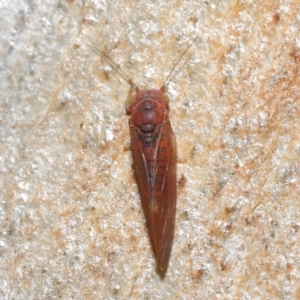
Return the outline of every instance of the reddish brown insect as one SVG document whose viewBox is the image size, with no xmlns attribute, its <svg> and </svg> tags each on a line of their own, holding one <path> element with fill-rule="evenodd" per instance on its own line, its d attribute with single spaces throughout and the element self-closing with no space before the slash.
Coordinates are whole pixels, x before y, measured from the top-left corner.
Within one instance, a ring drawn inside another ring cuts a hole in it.
<svg viewBox="0 0 300 300">
<path fill-rule="evenodd" d="M 122 76 L 128 81 L 131 86 L 131 91 L 126 104 L 126 111 L 131 117 L 129 121 L 131 140 L 131 146 L 136 176 L 150 238 L 160 271 L 163 276 L 167 269 L 173 243 L 175 224 L 177 187 L 176 189 L 176 159 L 177 161 L 175 136 L 170 123 L 168 113 L 168 105 L 169 99 L 165 92 L 170 76 L 183 56 L 195 41 L 197 36 L 180 57 L 160 90 L 140 90 L 138 87 L 107 55 L 95 48 L 94 49 L 99 55 L 105 57 L 113 67 L 117 69 Z"/>
<path fill-rule="evenodd" d="M 131 138 L 131 145 L 136 175 L 150 237 L 157 260 L 159 268 L 162 273 L 166 271 L 171 251 L 174 234 L 176 207 L 176 146 L 175 137 L 168 117 L 167 100 L 166 94 L 161 90 L 138 90 L 132 103 L 129 107 L 130 116 L 129 123 Z"/>
</svg>

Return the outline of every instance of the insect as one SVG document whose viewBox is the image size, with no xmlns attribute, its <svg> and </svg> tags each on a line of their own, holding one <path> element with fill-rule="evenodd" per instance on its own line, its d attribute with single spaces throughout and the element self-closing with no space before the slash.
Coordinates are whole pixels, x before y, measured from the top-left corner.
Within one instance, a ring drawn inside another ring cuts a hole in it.
<svg viewBox="0 0 300 300">
<path fill-rule="evenodd" d="M 177 193 L 176 172 L 176 164 L 177 156 L 175 136 L 170 123 L 168 112 L 168 107 L 169 99 L 165 91 L 169 82 L 171 75 L 184 55 L 196 40 L 197 36 L 189 45 L 179 58 L 162 86 L 159 90 L 141 90 L 128 76 L 109 56 L 95 48 L 92 49 L 100 56 L 104 57 L 112 67 L 116 69 L 119 73 L 131 86 L 129 94 L 126 103 L 126 112 L 130 114 L 129 123 L 131 142 L 131 148 L 134 164 L 135 172 L 144 212 L 151 242 L 156 258 L 159 271 L 163 277 L 167 269 L 171 253 L 174 235 L 175 226 L 176 204 Z"/>
</svg>

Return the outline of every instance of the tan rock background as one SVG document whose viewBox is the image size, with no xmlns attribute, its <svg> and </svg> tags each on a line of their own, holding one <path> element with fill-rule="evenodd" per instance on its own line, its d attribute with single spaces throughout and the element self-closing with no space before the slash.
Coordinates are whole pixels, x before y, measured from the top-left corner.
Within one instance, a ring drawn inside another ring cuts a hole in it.
<svg viewBox="0 0 300 300">
<path fill-rule="evenodd" d="M 34 1 L 3 1 L 0 5 L 1 80 L 0 113 L 0 299 L 300 299 L 300 13 L 299 0 L 189 1 L 98 1 L 94 0 Z M 108 64 L 90 49 L 93 45 L 106 52 L 143 88 L 159 88 L 180 55 L 197 34 L 199 38 L 184 58 L 169 86 L 170 114 L 178 145 L 178 199 L 176 233 L 170 265 L 164 281 L 157 275 L 136 185 L 129 148 L 129 132 L 124 107 L 129 86 Z"/>
</svg>

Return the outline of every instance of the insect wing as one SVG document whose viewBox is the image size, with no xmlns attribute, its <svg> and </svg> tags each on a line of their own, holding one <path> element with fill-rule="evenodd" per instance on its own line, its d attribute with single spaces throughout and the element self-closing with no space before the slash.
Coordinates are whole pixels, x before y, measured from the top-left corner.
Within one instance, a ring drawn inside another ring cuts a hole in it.
<svg viewBox="0 0 300 300">
<path fill-rule="evenodd" d="M 145 142 L 145 134 L 129 120 L 131 139 L 131 145 L 137 180 L 140 192 L 144 212 L 149 232 L 151 242 L 157 259 L 159 268 L 161 272 L 165 272 L 167 268 L 171 252 L 174 234 L 176 209 L 176 143 L 174 134 L 167 115 L 163 122 L 157 126 L 152 135 L 152 139 L 151 144 Z"/>
</svg>

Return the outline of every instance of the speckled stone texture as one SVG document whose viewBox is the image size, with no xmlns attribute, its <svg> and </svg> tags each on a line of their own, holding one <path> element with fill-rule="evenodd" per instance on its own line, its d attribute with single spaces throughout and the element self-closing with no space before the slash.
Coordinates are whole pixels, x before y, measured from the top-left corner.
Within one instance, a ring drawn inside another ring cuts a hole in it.
<svg viewBox="0 0 300 300">
<path fill-rule="evenodd" d="M 300 11 L 299 0 L 264 0 L 160 1 L 112 1 L 80 0 L 13 1 L 3 0 L 0 5 L 0 88 L 0 299 L 7 299 L 291 299 L 300 299 Z M 141 88 L 159 88 L 181 54 L 197 34 L 198 39 L 180 63 L 168 88 L 171 122 L 176 135 L 178 147 L 178 200 L 175 239 L 168 271 L 163 281 L 156 271 L 156 264 L 149 240 L 133 170 L 129 142 L 128 118 L 125 114 L 124 105 L 129 88 L 128 83 L 90 49 L 94 46 L 110 55 Z"/>
</svg>

